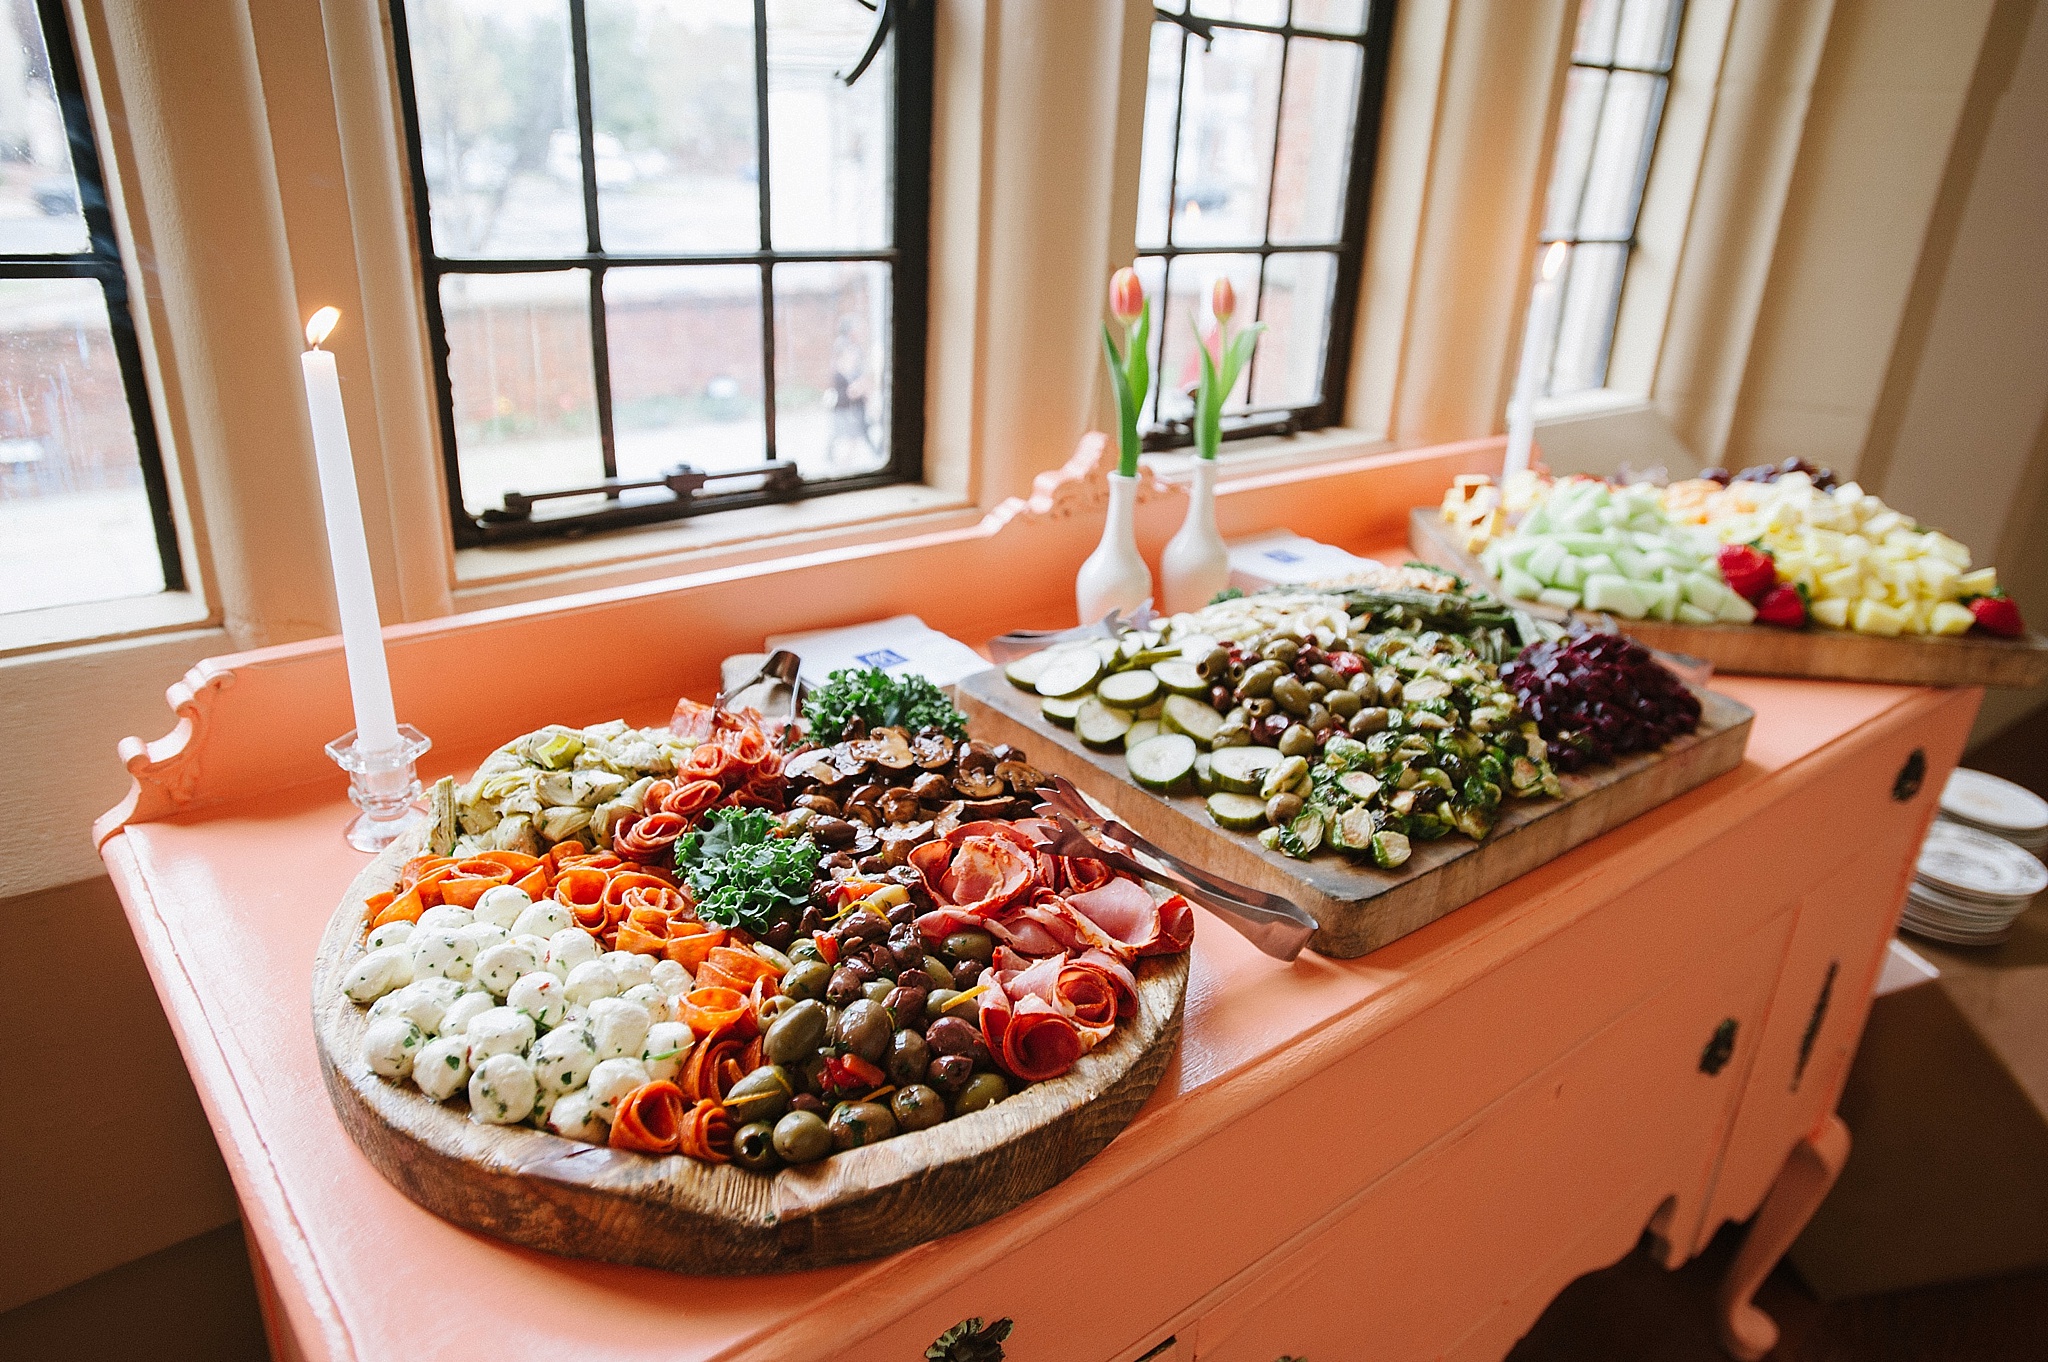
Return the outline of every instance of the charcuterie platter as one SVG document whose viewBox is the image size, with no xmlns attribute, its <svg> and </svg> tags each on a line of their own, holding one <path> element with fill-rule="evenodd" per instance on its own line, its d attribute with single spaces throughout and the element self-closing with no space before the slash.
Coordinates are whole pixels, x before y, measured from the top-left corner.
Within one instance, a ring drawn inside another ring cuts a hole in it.
<svg viewBox="0 0 2048 1362">
<path fill-rule="evenodd" d="M 1090 856 L 1045 853 L 1033 790 L 1046 778 L 1015 749 L 970 738 L 937 690 L 885 714 L 887 683 L 834 681 L 810 705 L 811 732 L 685 701 L 667 729 L 548 728 L 506 744 L 467 783 L 436 788 L 434 824 L 380 856 L 355 882 L 329 922 L 313 972 L 314 1025 L 334 1109 L 368 1159 L 408 1197 L 450 1221 L 547 1252 L 706 1274 L 794 1271 L 878 1256 L 985 1221 L 1055 1184 L 1094 1155 L 1134 1116 L 1163 1074 L 1179 1037 L 1194 915 L 1184 898 L 1149 888 Z"/>
<path fill-rule="evenodd" d="M 1504 502 L 1484 478 L 1463 479 L 1441 507 L 1412 510 L 1408 546 L 1418 559 L 1458 574 L 1526 611 L 1552 620 L 1593 619 L 1662 651 L 1698 657 L 1727 672 L 1906 684 L 2034 687 L 2048 682 L 2048 638 L 2024 628 L 2016 604 L 1999 590 L 1993 569 L 1972 567 L 1968 548 L 1819 469 L 1784 465 L 1658 487 L 1614 488 L 1591 478 L 1520 482 Z"/>
<path fill-rule="evenodd" d="M 1182 861 L 1292 901 L 1317 921 L 1311 949 L 1348 958 L 1376 949 L 1740 763 L 1754 714 L 1725 696 L 1688 687 L 1626 638 L 1542 631 L 1494 601 L 1454 591 L 1439 574 L 1392 568 L 1383 579 L 1262 592 L 1110 638 L 1076 639 L 964 680 L 959 699 L 978 733 L 1057 754 L 1062 773 L 1131 828 Z"/>
</svg>

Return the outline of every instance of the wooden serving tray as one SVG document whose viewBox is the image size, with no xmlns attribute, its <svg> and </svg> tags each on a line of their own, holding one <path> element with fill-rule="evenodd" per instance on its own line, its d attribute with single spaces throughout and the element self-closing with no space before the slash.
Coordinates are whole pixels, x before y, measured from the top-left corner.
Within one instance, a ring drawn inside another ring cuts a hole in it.
<svg viewBox="0 0 2048 1362">
<path fill-rule="evenodd" d="M 1352 958 L 1386 945 L 1638 815 L 1740 765 L 1754 712 L 1713 692 L 1697 692 L 1704 708 L 1699 728 L 1656 753 L 1631 755 L 1608 767 L 1561 777 L 1562 799 L 1509 800 L 1488 839 L 1478 844 L 1456 834 L 1432 843 L 1416 843 L 1410 861 L 1398 871 L 1381 871 L 1329 852 L 1303 861 L 1264 849 L 1252 835 L 1227 831 L 1212 822 L 1199 795 L 1163 796 L 1132 782 L 1122 752 L 1096 752 L 1039 714 L 1040 697 L 1017 688 L 992 669 L 960 682 L 956 695 L 973 732 L 992 742 L 1008 741 L 1024 748 L 1038 765 L 1065 775 L 1143 837 L 1221 877 L 1288 897 L 1319 923 L 1310 948 L 1331 957 Z"/>
<path fill-rule="evenodd" d="M 1939 686 L 1973 685 L 2027 688 L 2048 684 L 2048 638 L 2034 632 L 2008 640 L 1981 635 L 1885 637 L 1817 627 L 1795 630 L 1756 625 L 1720 624 L 1695 625 L 1649 619 L 1633 620 L 1515 600 L 1514 606 L 1560 623 L 1577 616 L 1611 622 L 1616 629 L 1656 649 L 1699 657 L 1731 673 Z M 1411 510 L 1409 545 L 1416 557 L 1462 576 L 1507 600 L 1499 584 L 1462 545 L 1434 507 Z"/>
<path fill-rule="evenodd" d="M 358 1054 L 368 1014 L 340 991 L 347 969 L 361 954 L 368 895 L 392 887 L 415 845 L 403 838 L 359 875 L 327 926 L 313 970 L 313 1012 L 323 1078 L 340 1121 L 372 1164 L 408 1198 L 455 1224 L 551 1253 L 702 1274 L 729 1275 L 795 1271 L 877 1257 L 987 1221 L 1056 1184 L 1101 1150 L 1131 1120 L 1158 1083 L 1180 1038 L 1189 955 L 1140 961 L 1138 1015 L 1062 1077 L 1033 1086 L 986 1110 L 770 1177 L 675 1156 L 655 1157 L 585 1144 L 533 1129 L 473 1123 L 462 1100 L 436 1104 L 412 1087 L 372 1075 Z"/>
</svg>

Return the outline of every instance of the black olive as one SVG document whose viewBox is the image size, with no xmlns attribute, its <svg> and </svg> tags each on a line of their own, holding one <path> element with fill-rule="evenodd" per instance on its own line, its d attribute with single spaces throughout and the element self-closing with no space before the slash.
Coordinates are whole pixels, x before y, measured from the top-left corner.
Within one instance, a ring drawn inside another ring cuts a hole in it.
<svg viewBox="0 0 2048 1362">
<path fill-rule="evenodd" d="M 890 928 L 887 942 L 894 964 L 898 971 L 920 968 L 924 957 L 924 947 L 922 937 L 914 922 L 907 922 Z"/>
<path fill-rule="evenodd" d="M 953 966 L 952 973 L 955 985 L 959 990 L 964 991 L 976 985 L 985 966 L 981 961 L 971 960 L 961 960 Z"/>
<path fill-rule="evenodd" d="M 814 1093 L 806 1092 L 798 1094 L 791 1099 L 790 1108 L 792 1112 L 807 1112 L 823 1116 L 827 1109 L 824 1100 Z"/>
<path fill-rule="evenodd" d="M 841 966 L 832 973 L 826 991 L 826 998 L 836 1004 L 845 1004 L 861 995 L 863 980 L 850 963 Z"/>
<path fill-rule="evenodd" d="M 805 936 L 813 936 L 824 928 L 824 914 L 820 908 L 814 904 L 805 908 L 799 920 L 798 927 L 799 933 Z"/>
<path fill-rule="evenodd" d="M 867 941 L 885 939 L 890 933 L 890 924 L 882 917 L 865 907 L 857 908 L 841 925 L 835 932 L 844 941 Z"/>
<path fill-rule="evenodd" d="M 790 920 L 784 919 L 773 923 L 761 936 L 761 940 L 771 947 L 779 951 L 785 950 L 794 941 L 796 934 L 796 924 Z"/>
<path fill-rule="evenodd" d="M 935 1019 L 925 1030 L 926 1039 L 933 1051 L 940 1055 L 970 1055 L 981 1042 L 980 1032 L 976 1026 L 957 1017 L 948 1016 Z"/>
<path fill-rule="evenodd" d="M 939 1055 L 931 1060 L 926 1071 L 927 1082 L 939 1091 L 950 1094 L 959 1092 L 973 1078 L 973 1059 L 965 1054 Z"/>
<path fill-rule="evenodd" d="M 882 1001 L 898 1027 L 914 1027 L 920 1025 L 923 1019 L 926 1002 L 926 991 L 916 987 L 899 986 L 891 990 Z M 903 977 L 922 978 L 921 973 L 907 974 Z"/>
<path fill-rule="evenodd" d="M 914 903 L 907 902 L 890 909 L 885 919 L 894 927 L 910 926 L 914 929 L 915 920 L 918 914 L 918 909 Z"/>
</svg>

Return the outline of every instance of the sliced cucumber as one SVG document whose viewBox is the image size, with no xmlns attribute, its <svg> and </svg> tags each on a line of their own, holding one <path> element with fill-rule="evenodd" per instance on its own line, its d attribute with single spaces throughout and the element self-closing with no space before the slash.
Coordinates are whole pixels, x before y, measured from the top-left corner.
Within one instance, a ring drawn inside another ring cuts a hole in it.
<svg viewBox="0 0 2048 1362">
<path fill-rule="evenodd" d="M 1103 660 L 1094 649 L 1069 651 L 1045 665 L 1036 682 L 1036 688 L 1041 695 L 1057 698 L 1075 697 L 1087 692 L 1095 685 L 1103 670 Z"/>
<path fill-rule="evenodd" d="M 1136 717 L 1141 720 L 1155 720 L 1159 719 L 1163 710 L 1163 699 L 1156 699 L 1152 702 L 1135 710 Z"/>
<path fill-rule="evenodd" d="M 1160 718 L 1161 725 L 1166 731 L 1184 734 L 1203 747 L 1209 747 L 1223 723 L 1223 716 L 1209 705 L 1182 695 L 1172 695 L 1166 699 Z"/>
<path fill-rule="evenodd" d="M 1074 726 L 1078 711 L 1085 697 L 1050 697 L 1043 700 L 1040 707 L 1041 715 L 1049 722 L 1058 726 L 1070 728 Z"/>
<path fill-rule="evenodd" d="M 1213 756 L 1209 753 L 1199 753 L 1196 759 L 1193 775 L 1197 790 L 1201 794 L 1205 796 L 1214 794 L 1218 792 L 1213 769 Z"/>
<path fill-rule="evenodd" d="M 1219 825 L 1232 831 L 1247 832 L 1262 828 L 1266 825 L 1265 803 L 1253 796 L 1239 793 L 1220 792 L 1207 796 L 1205 806 L 1213 820 Z"/>
<path fill-rule="evenodd" d="M 1123 745 L 1124 738 L 1134 723 L 1129 711 L 1108 705 L 1096 696 L 1090 696 L 1080 701 L 1074 721 L 1075 732 L 1086 745 L 1100 749 L 1114 749 Z"/>
<path fill-rule="evenodd" d="M 1261 786 L 1266 773 L 1284 759 L 1277 749 L 1257 746 L 1223 748 L 1212 753 L 1212 770 L 1218 791 L 1254 796 Z"/>
<path fill-rule="evenodd" d="M 1134 721 L 1124 738 L 1125 748 L 1133 748 L 1152 737 L 1157 736 L 1162 730 L 1157 720 L 1138 719 Z"/>
<path fill-rule="evenodd" d="M 1126 755 L 1127 764 L 1134 779 L 1148 788 L 1160 791 L 1172 790 L 1189 780 L 1198 754 L 1193 740 L 1181 734 L 1161 733 L 1129 749 Z"/>
<path fill-rule="evenodd" d="M 1159 680 L 1150 669 L 1120 672 L 1103 678 L 1097 686 L 1095 695 L 1106 704 L 1127 710 L 1141 709 L 1158 697 L 1161 689 Z"/>
<path fill-rule="evenodd" d="M 1209 692 L 1209 685 L 1201 677 L 1195 665 L 1185 660 L 1174 659 L 1158 661 L 1152 664 L 1152 672 L 1168 690 L 1175 694 L 1197 698 L 1205 697 Z"/>
<path fill-rule="evenodd" d="M 1027 691 L 1035 690 L 1037 681 L 1047 666 L 1059 656 L 1061 649 L 1044 649 L 1017 659 L 1004 667 L 1004 674 L 1011 683 Z"/>
</svg>

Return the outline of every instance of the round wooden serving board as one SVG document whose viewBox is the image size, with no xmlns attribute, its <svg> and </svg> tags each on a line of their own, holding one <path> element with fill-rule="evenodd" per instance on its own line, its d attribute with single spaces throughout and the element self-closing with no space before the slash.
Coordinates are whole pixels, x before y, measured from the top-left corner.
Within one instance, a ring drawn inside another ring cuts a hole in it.
<svg viewBox="0 0 2048 1362">
<path fill-rule="evenodd" d="M 768 1177 L 676 1156 L 656 1157 L 589 1145 L 523 1126 L 503 1127 L 471 1122 L 463 1098 L 436 1104 L 410 1085 L 383 1080 L 370 1072 L 358 1053 L 368 1013 L 341 992 L 346 970 L 362 954 L 367 896 L 392 886 L 415 846 L 404 838 L 359 875 L 327 926 L 313 972 L 313 1014 L 325 1083 L 340 1121 L 376 1168 L 409 1198 L 453 1223 L 547 1252 L 703 1274 L 742 1274 L 796 1271 L 880 1256 L 987 1221 L 1053 1186 L 1102 1149 L 1133 1118 L 1162 1075 L 1181 1034 L 1188 955 L 1139 962 L 1139 1014 L 1062 1077 L 1033 1086 L 984 1111 Z"/>
</svg>

